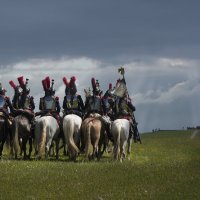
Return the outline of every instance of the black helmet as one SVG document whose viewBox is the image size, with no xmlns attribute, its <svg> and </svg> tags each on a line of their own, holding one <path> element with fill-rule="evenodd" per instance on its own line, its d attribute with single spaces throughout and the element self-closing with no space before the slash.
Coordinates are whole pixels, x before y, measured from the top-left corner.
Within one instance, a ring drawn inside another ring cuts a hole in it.
<svg viewBox="0 0 200 200">
<path fill-rule="evenodd" d="M 2 86 L 1 82 L 0 84 L 0 95 L 5 95 L 6 91 Z"/>
</svg>

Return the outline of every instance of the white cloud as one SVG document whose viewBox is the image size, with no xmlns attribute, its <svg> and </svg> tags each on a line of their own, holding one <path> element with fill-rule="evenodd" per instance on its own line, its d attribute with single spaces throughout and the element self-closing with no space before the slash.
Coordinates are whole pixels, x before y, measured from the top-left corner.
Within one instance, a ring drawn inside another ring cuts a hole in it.
<svg viewBox="0 0 200 200">
<path fill-rule="evenodd" d="M 177 106 L 177 101 L 184 99 L 188 99 L 188 104 L 190 104 L 190 99 L 194 99 L 196 94 L 200 92 L 200 78 L 199 80 L 200 71 L 199 67 L 200 61 L 198 60 L 175 59 L 167 58 L 149 58 L 147 59 L 139 60 L 124 64 L 126 72 L 125 75 L 130 96 L 132 97 L 135 105 L 141 107 L 139 108 L 145 107 L 145 113 L 150 112 L 147 105 L 154 105 L 152 106 L 160 105 L 173 107 Z M 17 77 L 22 75 L 26 78 L 29 78 L 29 86 L 31 89 L 31 94 L 35 97 L 36 107 L 38 109 L 39 98 L 44 95 L 41 80 L 48 75 L 55 80 L 56 95 L 59 96 L 61 107 L 65 89 L 62 79 L 65 75 L 68 79 L 72 76 L 77 76 L 77 82 L 78 93 L 84 96 L 83 90 L 86 88 L 91 87 L 91 77 L 94 77 L 99 80 L 101 87 L 105 93 L 109 83 L 115 84 L 116 81 L 120 76 L 117 71 L 118 66 L 114 66 L 111 64 L 107 64 L 97 60 L 84 57 L 71 58 L 66 56 L 58 59 L 30 59 L 16 63 L 0 67 L 0 80 L 8 92 L 8 96 L 13 97 L 13 91 L 8 82 L 13 79 L 16 84 L 17 82 Z M 140 116 L 140 110 L 137 109 L 138 116 Z M 142 121 L 142 117 L 137 120 Z M 146 129 L 143 126 L 142 129 Z"/>
<path fill-rule="evenodd" d="M 192 98 L 199 93 L 200 93 L 200 82 L 195 80 L 195 81 L 188 80 L 188 81 L 178 83 L 174 85 L 170 88 L 166 90 L 150 90 L 145 93 L 138 93 L 133 96 L 134 99 L 137 104 L 142 104 L 157 103 L 161 104 L 170 103 L 178 99 L 185 98 Z"/>
</svg>

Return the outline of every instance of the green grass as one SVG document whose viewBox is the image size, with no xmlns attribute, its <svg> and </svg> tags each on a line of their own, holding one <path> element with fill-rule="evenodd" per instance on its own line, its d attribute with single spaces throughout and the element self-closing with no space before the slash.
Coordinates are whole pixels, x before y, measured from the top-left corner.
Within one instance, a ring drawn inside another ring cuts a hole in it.
<svg viewBox="0 0 200 200">
<path fill-rule="evenodd" d="M 79 158 L 78 163 L 69 162 L 66 157 L 61 156 L 59 161 L 52 160 L 30 161 L 22 161 L 9 160 L 6 149 L 4 151 L 4 156 L 2 161 L 0 161 L 0 199 L 93 199 L 121 199 L 175 199 L 200 199 L 200 132 L 191 140 L 192 131 L 161 131 L 161 132 L 142 134 L 142 140 L 143 144 L 132 144 L 131 161 L 126 160 L 122 163 L 116 162 L 112 160 L 111 155 L 106 153 L 100 162 L 95 161 L 89 162 L 82 162 L 83 157 Z"/>
</svg>

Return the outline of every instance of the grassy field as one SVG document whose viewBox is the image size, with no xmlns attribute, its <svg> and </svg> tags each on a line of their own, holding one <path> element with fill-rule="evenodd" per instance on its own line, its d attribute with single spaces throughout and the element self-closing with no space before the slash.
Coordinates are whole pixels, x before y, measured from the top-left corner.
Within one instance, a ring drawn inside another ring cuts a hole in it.
<svg viewBox="0 0 200 200">
<path fill-rule="evenodd" d="M 114 162 L 111 157 L 111 154 L 105 153 L 100 162 L 94 161 L 90 162 L 82 161 L 81 157 L 77 163 L 69 162 L 67 157 L 61 156 L 58 162 L 53 159 L 37 161 L 22 161 L 9 160 L 6 149 L 4 151 L 4 156 L 0 164 L 0 199 L 84 199 L 92 200 L 121 199 L 131 200 L 138 199 L 164 199 L 168 200 L 177 199 L 193 199 L 191 200 L 200 199 L 200 133 L 195 134 L 191 131 L 162 131 L 154 133 L 147 133 L 142 135 L 143 144 L 132 144 L 131 161 L 126 160 L 122 163 Z"/>
</svg>

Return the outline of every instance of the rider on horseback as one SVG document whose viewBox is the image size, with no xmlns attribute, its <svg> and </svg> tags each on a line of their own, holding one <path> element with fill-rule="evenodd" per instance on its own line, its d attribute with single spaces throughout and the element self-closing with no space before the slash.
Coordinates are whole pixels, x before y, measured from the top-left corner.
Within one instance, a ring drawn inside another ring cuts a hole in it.
<svg viewBox="0 0 200 200">
<path fill-rule="evenodd" d="M 53 90 L 54 81 L 52 78 L 52 82 L 50 87 L 50 79 L 51 78 L 47 77 L 46 78 L 42 80 L 42 82 L 43 88 L 45 92 L 45 96 L 41 98 L 40 97 L 39 107 L 40 111 L 39 113 L 41 116 L 50 115 L 54 117 L 58 122 L 59 125 L 60 123 L 60 117 L 59 115 L 60 111 L 60 107 L 59 98 L 55 96 L 55 90 Z"/>
<path fill-rule="evenodd" d="M 29 78 L 28 80 L 27 78 L 25 83 L 24 84 L 23 76 L 17 78 L 19 83 L 19 86 L 16 86 L 13 81 L 8 82 L 10 83 L 10 84 L 13 88 L 15 92 L 13 99 L 13 103 L 14 111 L 13 113 L 15 117 L 19 115 L 24 115 L 29 121 L 31 125 L 31 131 L 33 136 L 34 134 L 34 127 L 35 125 L 34 116 L 35 118 L 34 113 L 35 105 L 33 96 L 30 96 L 30 88 L 27 87 Z"/>
<path fill-rule="evenodd" d="M 122 67 L 118 69 L 118 71 L 123 77 L 122 79 L 118 79 L 116 85 L 115 89 L 113 93 L 115 100 L 114 108 L 116 120 L 118 118 L 124 118 L 130 121 L 130 133 L 129 137 L 130 139 L 133 135 L 133 138 L 135 142 L 139 141 L 141 144 L 141 141 L 139 133 L 137 127 L 137 123 L 134 116 L 134 111 L 136 110 L 132 103 L 130 98 L 128 92 L 126 85 L 125 76 L 124 78 L 125 71 L 123 67 Z"/>
<path fill-rule="evenodd" d="M 103 101 L 105 106 L 105 115 L 103 117 L 106 122 L 107 126 L 106 125 L 107 131 L 107 135 L 109 139 L 113 142 L 113 137 L 111 133 L 110 126 L 111 128 L 111 121 L 114 121 L 114 113 L 113 109 L 114 105 L 114 99 L 112 93 L 111 95 L 112 89 L 112 85 L 110 82 L 109 87 L 109 88 L 106 92 L 103 97 Z"/>
<path fill-rule="evenodd" d="M 128 91 L 126 91 L 123 97 L 119 98 L 119 96 L 116 100 L 115 110 L 116 114 L 116 118 L 125 118 L 129 120 L 131 126 L 130 127 L 130 133 L 129 137 L 131 138 L 133 135 L 134 142 L 140 141 L 141 142 L 139 134 L 137 127 L 137 123 L 134 116 L 134 111 L 136 110 L 132 103 L 130 98 L 128 94 Z"/>
<path fill-rule="evenodd" d="M 65 92 L 66 96 L 64 98 L 63 102 L 64 116 L 68 114 L 75 114 L 81 117 L 81 118 L 83 117 L 84 109 L 84 104 L 81 95 L 76 94 L 77 92 L 77 88 L 75 83 L 76 79 L 76 77 L 72 76 L 69 83 L 66 78 L 65 76 L 63 79 L 63 81 L 66 86 Z"/>
<path fill-rule="evenodd" d="M 113 139 L 110 132 L 110 126 L 111 122 L 110 118 L 107 114 L 106 106 L 104 97 L 101 96 L 103 92 L 104 91 L 100 90 L 100 86 L 98 80 L 95 80 L 93 77 L 91 80 L 93 91 L 93 95 L 89 95 L 86 99 L 85 106 L 86 113 L 85 118 L 86 118 L 92 114 L 94 114 L 96 113 L 102 116 L 101 118 L 105 126 L 107 135 L 110 140 L 112 141 Z"/>
<path fill-rule="evenodd" d="M 100 86 L 98 80 L 95 81 L 95 78 L 92 78 L 91 81 L 93 89 L 93 94 L 87 97 L 86 100 L 85 105 L 86 117 L 87 117 L 91 114 L 97 113 L 101 115 L 105 114 L 105 106 L 102 96 L 101 96 L 103 91 L 100 90 Z"/>
<path fill-rule="evenodd" d="M 22 90 L 21 98 L 19 104 L 21 109 L 18 110 L 19 115 L 20 114 L 23 114 L 28 118 L 31 123 L 32 123 L 32 122 L 34 118 L 34 113 L 35 105 L 33 96 L 30 96 L 30 88 L 27 87 L 28 83 L 29 78 L 28 80 L 27 78 L 25 83 L 24 84 L 23 76 L 19 77 L 18 76 L 18 81 Z"/>
<path fill-rule="evenodd" d="M 22 92 L 22 88 L 18 85 L 16 86 L 14 82 L 12 80 L 10 81 L 9 82 L 11 86 L 12 88 L 13 86 L 14 92 L 15 92 L 12 100 L 12 104 L 15 110 L 16 109 L 20 109 L 20 104 Z"/>
<path fill-rule="evenodd" d="M 103 97 L 103 99 L 106 111 L 106 115 L 113 121 L 114 119 L 114 113 L 113 109 L 114 103 L 114 98 L 112 94 L 111 93 L 112 89 L 112 85 L 110 82 L 109 87 L 109 88 L 106 92 Z"/>
<path fill-rule="evenodd" d="M 28 80 L 27 78 L 25 83 L 24 84 L 23 76 L 17 78 L 19 83 L 19 86 L 16 86 L 12 80 L 9 82 L 10 84 L 13 88 L 15 92 L 12 103 L 13 101 L 14 113 L 13 111 L 14 116 L 21 115 L 21 114 L 27 117 L 31 124 L 33 124 L 34 116 L 34 112 L 35 106 L 34 99 L 33 97 L 29 95 L 30 91 L 30 88 L 27 87 L 29 78 Z"/>
<path fill-rule="evenodd" d="M 10 128 L 11 124 L 9 112 L 8 108 L 9 108 L 11 113 L 13 112 L 13 107 L 10 101 L 10 98 L 9 97 L 5 95 L 6 91 L 2 86 L 1 82 L 0 84 L 0 115 L 4 116 L 6 120 L 7 127 Z"/>
</svg>

